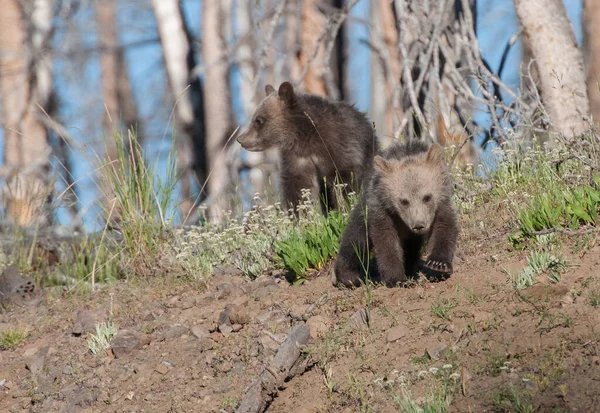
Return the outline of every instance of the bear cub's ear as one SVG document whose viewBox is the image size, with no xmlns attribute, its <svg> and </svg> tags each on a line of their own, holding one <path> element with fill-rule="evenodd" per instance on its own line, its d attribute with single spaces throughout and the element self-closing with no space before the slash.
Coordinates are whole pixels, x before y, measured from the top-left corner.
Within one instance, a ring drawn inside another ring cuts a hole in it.
<svg viewBox="0 0 600 413">
<path fill-rule="evenodd" d="M 391 172 L 392 168 L 392 166 L 390 162 L 384 158 L 378 155 L 374 157 L 374 167 L 376 171 L 382 174 L 385 174 Z"/>
<path fill-rule="evenodd" d="M 293 86 L 290 82 L 285 82 L 280 85 L 278 93 L 279 98 L 285 102 L 289 104 L 290 104 L 294 103 L 296 97 Z"/>
<path fill-rule="evenodd" d="M 273 86 L 269 84 L 268 83 L 265 87 L 265 91 L 267 96 L 273 93 L 275 93 L 275 90 Z"/>
</svg>

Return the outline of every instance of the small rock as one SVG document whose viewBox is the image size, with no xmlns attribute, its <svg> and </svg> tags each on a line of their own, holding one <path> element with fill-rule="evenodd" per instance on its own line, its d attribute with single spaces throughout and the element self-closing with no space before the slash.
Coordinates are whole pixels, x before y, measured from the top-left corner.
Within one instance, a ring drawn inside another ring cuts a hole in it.
<svg viewBox="0 0 600 413">
<path fill-rule="evenodd" d="M 155 371 L 162 375 L 164 375 L 168 373 L 169 369 L 169 367 L 168 367 L 162 363 L 160 363 L 155 367 Z"/>
<path fill-rule="evenodd" d="M 268 311 L 258 316 L 256 319 L 259 323 L 264 324 L 268 323 L 270 324 L 285 323 L 287 320 L 287 316 L 280 310 L 271 310 L 273 311 Z"/>
<path fill-rule="evenodd" d="M 75 336 L 80 336 L 89 333 L 95 333 L 96 325 L 102 322 L 107 322 L 107 316 L 106 311 L 102 310 L 90 310 L 82 309 L 77 312 L 75 321 L 74 326 L 71 333 Z"/>
<path fill-rule="evenodd" d="M 290 309 L 289 314 L 292 319 L 297 320 L 301 320 L 305 319 L 307 311 L 309 306 L 306 304 L 302 305 L 295 305 Z"/>
<path fill-rule="evenodd" d="M 48 354 L 49 348 L 48 346 L 40 348 L 37 352 L 27 358 L 26 359 L 26 367 L 29 371 L 35 375 L 40 373 L 44 367 L 46 362 L 46 358 Z"/>
<path fill-rule="evenodd" d="M 189 334 L 190 330 L 186 327 L 181 325 L 174 325 L 166 331 L 163 335 L 163 339 L 166 340 L 172 340 L 177 339 L 181 337 L 186 334 Z"/>
<path fill-rule="evenodd" d="M 85 408 L 90 406 L 97 400 L 97 396 L 94 393 L 87 391 L 83 388 L 78 391 L 73 395 L 70 398 L 67 402 L 68 408 L 67 406 L 67 411 L 76 411 L 79 410 L 74 407 Z"/>
<path fill-rule="evenodd" d="M 365 308 L 361 308 L 353 314 L 350 318 L 351 323 L 352 327 L 356 330 L 361 330 L 367 328 L 369 324 L 369 317 L 367 312 Z"/>
<path fill-rule="evenodd" d="M 239 332 L 243 327 L 243 325 L 239 324 L 236 324 L 232 325 L 232 328 L 233 332 Z"/>
<path fill-rule="evenodd" d="M 404 337 L 405 337 L 408 332 L 406 328 L 406 327 L 399 325 L 388 330 L 386 337 L 386 339 L 388 343 L 392 343 L 397 341 Z"/>
<path fill-rule="evenodd" d="M 217 321 L 218 325 L 229 325 L 231 324 L 230 317 L 231 306 L 227 306 L 221 313 L 219 313 L 218 319 Z"/>
<path fill-rule="evenodd" d="M 575 300 L 574 299 L 573 295 L 569 293 L 569 294 L 564 295 L 561 299 L 561 303 L 563 307 L 574 303 Z"/>
<path fill-rule="evenodd" d="M 218 300 L 222 300 L 228 298 L 236 298 L 244 294 L 243 290 L 239 287 L 234 285 L 228 284 L 221 284 L 216 287 L 217 291 L 214 297 Z"/>
<path fill-rule="evenodd" d="M 224 338 L 223 334 L 222 334 L 218 332 L 213 332 L 212 334 L 211 332 L 211 337 L 215 342 L 219 342 L 220 341 Z"/>
<path fill-rule="evenodd" d="M 238 297 L 235 301 L 234 299 L 233 305 L 239 307 L 243 307 L 247 305 L 249 301 L 249 299 L 247 295 L 246 295 Z"/>
<path fill-rule="evenodd" d="M 57 380 L 57 376 L 54 372 L 50 372 L 47 374 L 40 374 L 37 378 L 38 392 L 45 395 L 52 395 L 55 391 L 54 386 Z"/>
<path fill-rule="evenodd" d="M 226 337 L 233 332 L 233 329 L 231 325 L 224 324 L 219 326 L 219 330 L 222 334 L 225 338 Z"/>
<path fill-rule="evenodd" d="M 239 324 L 244 325 L 250 323 L 250 316 L 248 312 L 246 307 L 236 305 L 230 306 L 229 317 L 229 321 L 233 324 Z"/>
<path fill-rule="evenodd" d="M 129 330 L 121 330 L 112 339 L 110 343 L 111 347 L 116 358 L 121 358 L 126 355 L 130 353 L 137 348 L 141 347 L 142 343 L 139 334 L 133 331 Z"/>
<path fill-rule="evenodd" d="M 280 344 L 274 340 L 271 336 L 264 334 L 266 335 L 262 335 L 259 339 L 260 344 L 262 344 L 263 348 L 269 350 L 276 351 L 280 348 Z"/>
<path fill-rule="evenodd" d="M 327 320 L 322 316 L 318 315 L 312 317 L 307 320 L 306 324 L 309 328 L 310 333 L 310 337 L 314 339 L 321 337 L 323 337 L 329 328 L 329 324 Z"/>
<path fill-rule="evenodd" d="M 21 297 L 31 295 L 37 290 L 34 281 L 31 277 L 22 275 L 19 271 L 17 266 L 12 265 L 5 268 L 0 275 L 0 301 L 8 300 L 13 302 L 13 297 L 17 299 Z"/>
<path fill-rule="evenodd" d="M 435 345 L 431 346 L 426 349 L 426 354 L 430 359 L 434 360 L 438 360 L 441 358 L 445 357 L 448 347 L 446 344 L 442 343 L 436 343 Z"/>
<path fill-rule="evenodd" d="M 532 380 L 525 378 L 523 379 L 524 387 L 528 390 L 532 391 L 536 390 L 537 386 Z"/>
<path fill-rule="evenodd" d="M 493 318 L 493 314 L 488 312 L 482 311 L 478 312 L 476 312 L 473 316 L 475 324 L 476 323 L 480 323 L 486 321 L 487 321 Z"/>
<path fill-rule="evenodd" d="M 209 331 L 205 326 L 201 325 L 194 325 L 191 329 L 192 334 L 197 338 L 200 339 L 205 338 L 210 336 L 210 332 Z"/>
<path fill-rule="evenodd" d="M 217 300 L 211 295 L 205 295 L 196 300 L 196 306 L 199 308 L 208 308 Z"/>
<path fill-rule="evenodd" d="M 208 351 L 213 349 L 214 347 L 214 340 L 209 337 L 204 337 L 200 339 L 199 340 L 199 348 L 200 352 Z"/>
<path fill-rule="evenodd" d="M 220 366 L 220 371 L 224 373 L 227 373 L 232 370 L 233 366 L 232 362 L 226 361 Z"/>
</svg>

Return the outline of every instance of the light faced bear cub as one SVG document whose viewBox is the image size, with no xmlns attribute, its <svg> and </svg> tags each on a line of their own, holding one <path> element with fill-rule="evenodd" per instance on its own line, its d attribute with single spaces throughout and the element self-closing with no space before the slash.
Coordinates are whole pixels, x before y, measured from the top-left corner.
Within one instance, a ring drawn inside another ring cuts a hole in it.
<svg viewBox="0 0 600 413">
<path fill-rule="evenodd" d="M 280 162 L 282 198 L 285 207 L 296 207 L 301 200 L 302 189 L 310 189 L 313 194 L 318 191 L 324 213 L 330 210 L 339 208 L 334 188 L 335 182 L 348 184 L 344 196 L 350 191 L 359 192 L 364 180 L 372 169 L 374 155 L 379 148 L 372 126 L 364 114 L 356 110 L 353 106 L 343 102 L 333 102 L 318 96 L 296 94 L 290 82 L 283 82 L 277 92 L 270 84 L 265 87 L 267 95 L 255 111 L 248 127 L 237 139 L 244 149 L 251 151 L 262 151 L 277 146 L 280 150 Z"/>
<path fill-rule="evenodd" d="M 369 183 L 351 214 L 348 226 L 342 238 L 335 268 L 336 281 L 348 287 L 359 286 L 367 270 L 371 279 L 380 281 L 388 286 L 407 281 L 407 276 L 414 276 L 419 269 L 422 250 L 425 245 L 430 252 L 424 267 L 435 272 L 450 274 L 458 236 L 457 215 L 452 204 L 453 186 L 450 174 L 442 158 L 442 148 L 437 144 L 430 146 L 420 141 L 413 141 L 403 145 L 397 143 L 388 148 L 383 155 L 375 157 L 374 171 Z M 369 260 L 371 251 L 374 252 L 374 259 Z"/>
</svg>

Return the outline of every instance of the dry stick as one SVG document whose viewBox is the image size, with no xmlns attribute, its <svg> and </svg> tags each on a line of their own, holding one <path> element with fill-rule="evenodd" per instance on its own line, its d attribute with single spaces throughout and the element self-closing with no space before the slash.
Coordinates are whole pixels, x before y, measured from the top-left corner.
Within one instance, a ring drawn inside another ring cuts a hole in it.
<svg viewBox="0 0 600 413">
<path fill-rule="evenodd" d="M 473 94 L 472 89 L 466 85 L 462 76 L 456 67 L 451 65 L 446 64 L 445 69 L 449 78 L 452 82 L 451 85 L 454 86 L 456 93 L 466 97 L 470 100 L 485 105 L 489 104 L 487 100 Z M 498 107 L 505 112 L 511 113 L 516 115 L 519 114 L 516 110 L 500 102 L 496 102 L 497 107 Z M 447 62 L 450 60 L 451 56 L 447 46 L 440 44 L 440 49 Z"/>
<path fill-rule="evenodd" d="M 411 63 L 408 57 L 408 52 L 406 48 L 404 30 L 401 30 L 399 34 L 399 40 L 400 52 L 403 64 L 403 78 L 408 91 L 408 93 L 412 108 L 421 124 L 425 126 L 425 118 L 419 107 L 416 95 L 415 88 L 411 74 L 409 70 L 409 63 Z M 406 21 L 404 17 L 404 5 L 402 1 L 399 8 L 399 14 L 398 18 L 400 22 L 400 27 L 406 27 Z M 406 112 L 405 117 L 410 116 Z"/>
<path fill-rule="evenodd" d="M 446 1 L 442 0 L 439 4 L 438 16 L 434 24 L 434 29 L 429 42 L 428 47 L 425 54 L 423 58 L 425 63 L 425 67 L 421 71 L 420 75 L 417 79 L 415 86 L 415 90 L 419 91 L 421 88 L 425 79 L 425 75 L 429 70 L 433 56 L 434 51 L 439 43 L 439 38 L 441 34 L 442 20 L 445 10 L 445 5 Z"/>
<path fill-rule="evenodd" d="M 236 411 L 238 413 L 256 413 L 263 412 L 268 403 L 281 385 L 289 378 L 302 373 L 304 369 L 300 368 L 296 368 L 301 357 L 301 348 L 307 343 L 310 336 L 309 328 L 304 324 L 298 324 L 292 328 L 285 341 L 281 345 L 276 355 L 269 365 L 265 366 L 264 369 L 256 380 L 252 382 L 245 392 L 243 397 Z"/>
<path fill-rule="evenodd" d="M 600 228 L 587 228 L 576 230 L 571 230 L 559 227 L 555 227 L 551 228 L 538 231 L 533 231 L 529 234 L 536 236 L 541 235 L 545 235 L 555 233 L 559 233 L 564 234 L 570 236 L 578 236 L 586 234 L 600 231 Z"/>
<path fill-rule="evenodd" d="M 479 53 L 480 48 L 474 30 L 473 18 L 468 0 L 462 0 L 463 11 L 468 32 L 468 40 L 471 46 L 470 49 L 472 53 Z M 524 102 L 503 82 L 493 73 L 487 69 L 481 61 L 481 56 L 478 54 L 474 60 L 478 62 L 479 69 L 484 72 L 485 76 L 490 78 L 492 82 L 503 89 L 506 93 L 525 107 L 529 109 L 529 105 Z"/>
</svg>

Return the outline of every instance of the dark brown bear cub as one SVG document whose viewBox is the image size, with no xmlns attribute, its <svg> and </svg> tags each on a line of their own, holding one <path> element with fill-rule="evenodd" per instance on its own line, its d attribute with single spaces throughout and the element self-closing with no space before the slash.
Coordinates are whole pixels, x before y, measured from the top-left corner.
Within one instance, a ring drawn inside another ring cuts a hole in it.
<svg viewBox="0 0 600 413">
<path fill-rule="evenodd" d="M 348 184 L 347 191 L 359 191 L 363 181 L 372 169 L 374 153 L 379 149 L 372 126 L 365 116 L 351 105 L 341 102 L 332 102 L 317 96 L 296 94 L 290 82 L 283 82 L 277 92 L 270 84 L 265 87 L 267 95 L 257 108 L 246 131 L 239 136 L 238 141 L 248 151 L 263 151 L 271 147 L 278 147 L 280 151 L 280 161 L 282 196 L 285 207 L 296 207 L 300 201 L 302 189 L 310 189 L 313 194 L 318 190 L 324 212 L 339 207 L 333 186 L 336 182 Z"/>
<path fill-rule="evenodd" d="M 367 271 L 372 279 L 390 286 L 407 281 L 407 276 L 414 276 L 419 269 L 421 250 L 426 246 L 430 253 L 423 267 L 438 273 L 451 273 L 458 233 L 457 216 L 452 203 L 453 187 L 450 174 L 442 158 L 442 149 L 437 143 L 431 146 L 419 141 L 413 141 L 406 144 L 394 144 L 381 156 L 375 157 L 373 174 L 358 203 L 352 211 L 348 225 L 342 239 L 335 269 L 336 281 L 348 287 L 359 286 Z M 374 263 L 371 255 L 374 251 Z"/>
</svg>

